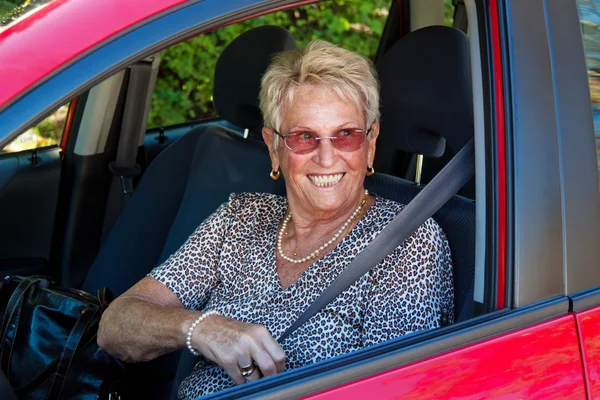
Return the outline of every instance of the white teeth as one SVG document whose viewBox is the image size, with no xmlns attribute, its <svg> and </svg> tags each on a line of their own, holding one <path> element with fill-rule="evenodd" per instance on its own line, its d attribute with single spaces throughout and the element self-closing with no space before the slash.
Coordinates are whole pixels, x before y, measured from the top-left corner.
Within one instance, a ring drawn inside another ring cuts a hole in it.
<svg viewBox="0 0 600 400">
<path fill-rule="evenodd" d="M 309 179 L 316 185 L 320 187 L 326 187 L 331 186 L 336 184 L 340 181 L 344 174 L 342 173 L 338 173 L 340 174 L 326 175 L 308 175 Z"/>
</svg>

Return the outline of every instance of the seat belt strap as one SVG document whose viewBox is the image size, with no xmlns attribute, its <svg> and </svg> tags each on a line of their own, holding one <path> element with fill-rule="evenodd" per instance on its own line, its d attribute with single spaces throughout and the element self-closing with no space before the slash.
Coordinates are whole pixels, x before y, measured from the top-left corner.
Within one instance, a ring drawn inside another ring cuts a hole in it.
<svg viewBox="0 0 600 400">
<path fill-rule="evenodd" d="M 281 336 L 277 341 L 282 342 L 294 331 L 327 305 L 342 292 L 350 286 L 359 278 L 381 262 L 384 258 L 399 246 L 428 219 L 436 212 L 466 184 L 474 174 L 474 144 L 472 138 L 435 177 L 404 207 L 367 247 L 362 250 L 331 284 Z"/>
<path fill-rule="evenodd" d="M 453 28 L 459 29 L 465 33 L 467 33 L 468 25 L 467 14 L 466 7 L 463 0 L 453 0 L 454 9 L 453 22 Z"/>
<path fill-rule="evenodd" d="M 145 122 L 147 111 L 147 99 L 152 70 L 152 63 L 147 61 L 141 61 L 130 67 L 128 85 L 117 151 L 116 159 L 109 163 L 109 168 L 113 175 L 106 208 L 102 234 L 102 241 L 104 241 L 134 190 L 133 179 L 141 174 L 141 168 L 136 162 L 137 152 L 141 137 L 144 133 Z"/>
</svg>

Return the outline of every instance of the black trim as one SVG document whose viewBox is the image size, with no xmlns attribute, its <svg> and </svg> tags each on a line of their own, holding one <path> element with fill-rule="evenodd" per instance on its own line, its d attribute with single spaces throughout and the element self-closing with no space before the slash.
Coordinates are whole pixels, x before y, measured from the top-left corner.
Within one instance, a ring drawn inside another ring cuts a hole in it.
<svg viewBox="0 0 600 400">
<path fill-rule="evenodd" d="M 411 16 L 411 0 L 402 0 L 402 7 L 403 5 L 402 14 L 402 28 L 401 37 L 403 37 L 407 35 L 412 31 L 410 14 Z"/>
<path fill-rule="evenodd" d="M 596 307 L 600 305 L 600 287 L 595 288 L 569 296 L 569 312 L 580 312 L 590 308 Z"/>
<path fill-rule="evenodd" d="M 403 365 L 499 335 L 507 334 L 516 330 L 566 314 L 569 306 L 569 299 L 561 296 L 513 312 L 503 309 L 459 324 L 398 339 L 304 367 L 286 372 L 267 379 L 262 379 L 253 383 L 235 387 L 203 398 L 204 399 L 258 398 L 265 399 L 290 399 L 304 396 L 366 377 Z"/>
<path fill-rule="evenodd" d="M 76 108 L 74 112 L 69 134 L 65 147 L 64 154 L 73 154 L 78 136 L 80 132 L 80 128 L 83 116 L 89 93 L 89 91 L 86 91 L 78 96 L 77 99 Z"/>
<path fill-rule="evenodd" d="M 515 242 L 516 244 L 514 217 L 515 208 L 514 177 L 514 145 L 513 140 L 514 136 L 512 108 L 514 107 L 512 101 L 510 57 L 508 40 L 509 41 L 506 6 L 504 2 L 498 2 L 499 28 L 500 33 L 503 81 L 504 117 L 505 153 L 505 235 L 505 307 L 516 307 L 514 286 L 515 280 Z M 497 115 L 495 125 L 497 127 Z M 496 149 L 494 154 L 498 154 Z"/>
<path fill-rule="evenodd" d="M 485 257 L 484 296 L 481 311 L 490 312 L 496 309 L 497 270 L 496 265 L 497 256 L 496 233 L 497 229 L 496 218 L 496 199 L 495 180 L 497 165 L 495 145 L 495 114 L 493 84 L 493 63 L 491 47 L 491 33 L 489 29 L 489 5 L 481 0 L 476 0 L 476 5 L 479 33 L 479 40 L 482 70 L 482 86 L 484 106 L 485 145 L 486 175 L 485 179 L 486 195 L 486 210 Z"/>
<path fill-rule="evenodd" d="M 218 116 L 215 116 L 206 118 L 187 121 L 170 125 L 157 126 L 147 129 L 146 134 L 154 134 L 159 133 L 161 129 L 165 131 L 169 130 L 173 130 L 179 128 L 187 128 L 190 130 L 196 127 L 206 123 L 221 121 L 223 119 Z"/>
<path fill-rule="evenodd" d="M 398 9 L 396 0 L 391 0 L 389 11 L 379 43 L 373 62 L 376 64 L 380 61 L 383 56 L 389 49 L 394 44 L 400 39 L 400 35 L 398 23 L 399 16 L 398 15 Z"/>
</svg>

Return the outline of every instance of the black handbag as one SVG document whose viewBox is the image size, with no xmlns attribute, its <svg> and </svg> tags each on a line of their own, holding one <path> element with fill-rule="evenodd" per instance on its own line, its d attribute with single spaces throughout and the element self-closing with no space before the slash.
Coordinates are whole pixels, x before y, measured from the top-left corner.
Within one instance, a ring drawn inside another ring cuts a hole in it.
<svg viewBox="0 0 600 400">
<path fill-rule="evenodd" d="M 124 373 L 124 364 L 100 349 L 96 342 L 97 329 L 102 313 L 113 298 L 106 288 L 98 291 L 97 298 L 83 291 L 58 287 L 43 276 L 25 277 L 6 277 L 0 283 L 0 365 L 19 399 L 107 399 L 115 396 L 116 386 Z"/>
</svg>

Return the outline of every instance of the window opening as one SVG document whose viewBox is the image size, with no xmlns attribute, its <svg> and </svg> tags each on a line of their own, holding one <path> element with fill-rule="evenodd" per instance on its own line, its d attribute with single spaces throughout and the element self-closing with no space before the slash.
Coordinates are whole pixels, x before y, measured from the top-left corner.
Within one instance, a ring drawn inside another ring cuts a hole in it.
<svg viewBox="0 0 600 400">
<path fill-rule="evenodd" d="M 69 108 L 71 103 L 67 103 L 55 111 L 39 123 L 30 128 L 18 136 L 1 150 L 0 154 L 11 153 L 59 145 L 62 137 L 67 119 Z"/>
</svg>

